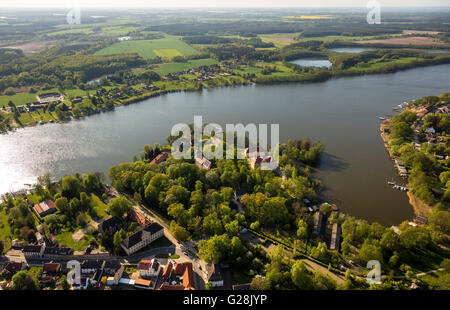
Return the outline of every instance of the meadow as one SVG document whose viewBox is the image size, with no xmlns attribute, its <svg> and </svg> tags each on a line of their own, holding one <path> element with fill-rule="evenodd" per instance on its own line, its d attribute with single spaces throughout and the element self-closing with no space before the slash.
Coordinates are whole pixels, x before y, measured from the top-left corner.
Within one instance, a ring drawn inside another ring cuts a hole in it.
<svg viewBox="0 0 450 310">
<path fill-rule="evenodd" d="M 99 51 L 95 54 L 102 55 L 106 55 L 126 53 L 136 53 L 144 58 L 153 58 L 157 56 L 169 58 L 172 58 L 176 56 L 187 56 L 199 53 L 193 47 L 174 37 L 168 36 L 164 38 L 152 40 L 134 40 L 118 42 Z"/>
</svg>

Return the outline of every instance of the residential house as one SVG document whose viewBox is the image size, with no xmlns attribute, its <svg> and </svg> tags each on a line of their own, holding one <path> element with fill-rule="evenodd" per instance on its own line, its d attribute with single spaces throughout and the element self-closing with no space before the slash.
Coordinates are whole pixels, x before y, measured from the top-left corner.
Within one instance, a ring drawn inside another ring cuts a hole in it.
<svg viewBox="0 0 450 310">
<path fill-rule="evenodd" d="M 67 256 L 68 255 L 73 255 L 74 251 L 73 248 L 64 247 L 58 248 L 60 247 L 46 247 L 44 251 L 44 256 L 47 257 L 63 255 Z"/>
<path fill-rule="evenodd" d="M 41 233 L 40 232 L 36 232 L 35 235 L 36 240 L 38 244 L 42 244 L 44 243 L 44 239 Z"/>
<path fill-rule="evenodd" d="M 224 282 L 221 268 L 219 264 L 209 264 L 206 266 L 207 280 L 209 282 L 211 282 L 213 287 L 220 287 L 224 286 Z"/>
<path fill-rule="evenodd" d="M 176 264 L 173 267 L 170 278 L 174 279 L 169 283 L 164 283 L 157 289 L 162 290 L 195 290 L 194 275 L 192 263 L 188 262 L 186 263 Z M 167 277 L 165 277 L 165 271 L 163 277 L 167 282 Z"/>
<path fill-rule="evenodd" d="M 107 275 L 115 275 L 115 274 L 122 266 L 122 265 L 119 260 L 113 259 L 115 260 L 109 260 L 105 261 L 105 263 L 103 267 L 104 273 Z"/>
<path fill-rule="evenodd" d="M 164 228 L 159 224 L 155 222 L 139 229 L 136 233 L 126 238 L 122 241 L 121 246 L 128 255 L 130 255 L 143 248 L 164 235 Z"/>
<path fill-rule="evenodd" d="M 169 152 L 163 152 L 161 153 L 154 158 L 150 163 L 153 164 L 159 164 L 167 160 L 168 156 L 169 156 Z"/>
<path fill-rule="evenodd" d="M 23 253 L 26 259 L 34 258 L 38 258 L 42 257 L 45 249 L 45 245 L 26 245 L 22 250 Z"/>
<path fill-rule="evenodd" d="M 64 100 L 64 96 L 59 93 L 53 92 L 55 93 L 47 93 L 41 94 L 36 97 L 38 102 L 41 103 L 57 102 L 60 101 Z"/>
<path fill-rule="evenodd" d="M 107 285 L 118 285 L 122 277 L 125 267 L 125 265 L 121 265 L 119 269 L 115 272 L 113 277 L 108 277 L 107 280 Z"/>
<path fill-rule="evenodd" d="M 173 268 L 173 266 L 172 262 L 168 262 L 168 264 L 164 267 L 163 274 L 162 276 L 163 280 L 168 281 L 171 277 L 172 272 Z"/>
<path fill-rule="evenodd" d="M 99 269 L 103 269 L 104 263 L 106 263 L 102 260 L 84 260 L 81 264 L 81 273 L 84 274 L 89 275 L 93 274 Z"/>
<path fill-rule="evenodd" d="M 321 233 L 322 227 L 323 216 L 322 213 L 318 212 L 315 213 L 314 221 L 314 225 L 313 234 L 319 235 Z"/>
<path fill-rule="evenodd" d="M 57 209 L 53 201 L 52 200 L 49 200 L 45 201 L 35 205 L 33 208 L 34 212 L 41 218 L 45 216 L 53 213 L 57 211 Z"/>
<path fill-rule="evenodd" d="M 99 232 L 103 234 L 108 234 L 112 235 L 124 227 L 124 223 L 122 219 L 116 216 L 114 216 L 107 219 L 106 219 L 99 223 L 98 228 Z"/>
<path fill-rule="evenodd" d="M 212 164 L 209 160 L 204 157 L 200 158 L 195 158 L 195 162 L 198 167 L 203 169 L 210 170 L 212 166 Z"/>
<path fill-rule="evenodd" d="M 134 285 L 136 288 L 151 289 L 151 281 L 149 280 L 139 279 L 135 279 Z"/>
<path fill-rule="evenodd" d="M 53 262 L 45 263 L 43 266 L 43 274 L 48 276 L 48 275 L 52 276 L 56 276 L 61 270 L 61 264 L 57 263 L 52 261 Z"/>
<path fill-rule="evenodd" d="M 139 224 L 139 226 L 143 227 L 149 224 L 150 223 L 149 220 L 135 211 L 133 208 L 132 210 L 130 210 L 128 214 L 131 218 L 133 220 Z"/>
<path fill-rule="evenodd" d="M 339 251 L 340 245 L 341 228 L 339 223 L 334 223 L 332 228 L 332 232 L 330 244 L 330 250 L 335 250 Z"/>
<path fill-rule="evenodd" d="M 249 164 L 251 169 L 254 169 L 261 166 L 262 163 L 269 163 L 272 161 L 272 157 L 261 147 L 257 146 L 253 146 L 245 149 L 245 153 Z"/>
<path fill-rule="evenodd" d="M 2 273 L 8 274 L 11 276 L 20 271 L 25 269 L 26 268 L 26 264 L 21 262 L 15 262 L 9 261 L 4 263 Z"/>
<path fill-rule="evenodd" d="M 160 265 L 158 261 L 154 258 L 150 261 L 151 260 L 142 260 L 138 263 L 138 267 L 139 273 L 141 277 L 149 277 L 158 276 L 160 271 Z"/>
</svg>

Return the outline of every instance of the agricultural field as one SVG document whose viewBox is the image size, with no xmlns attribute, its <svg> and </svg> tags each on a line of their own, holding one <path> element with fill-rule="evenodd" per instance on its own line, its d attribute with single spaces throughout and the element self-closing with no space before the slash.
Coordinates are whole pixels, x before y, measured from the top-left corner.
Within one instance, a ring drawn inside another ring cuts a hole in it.
<svg viewBox="0 0 450 310">
<path fill-rule="evenodd" d="M 11 228 L 8 222 L 8 217 L 5 209 L 4 209 L 0 211 L 0 239 L 1 241 L 5 241 L 6 238 L 11 236 L 12 235 Z M 11 240 L 8 239 L 8 242 L 4 244 L 5 249 L 3 250 L 7 251 L 10 248 Z"/>
<path fill-rule="evenodd" d="M 367 40 L 355 41 L 355 43 L 362 44 L 384 44 L 407 45 L 446 45 L 445 43 L 429 37 L 423 37 L 419 36 L 421 37 L 412 37 L 394 38 L 374 40 Z"/>
<path fill-rule="evenodd" d="M 63 30 L 47 33 L 45 34 L 50 37 L 54 36 L 57 36 L 69 34 L 91 34 L 95 32 L 91 29 L 93 28 L 89 28 L 85 27 L 87 28 L 79 28 Z"/>
<path fill-rule="evenodd" d="M 5 95 L 0 96 L 0 107 L 7 107 L 10 100 L 17 106 L 25 105 L 27 103 L 32 103 L 37 101 L 36 97 L 38 94 L 54 92 L 60 92 L 59 88 L 54 88 L 46 90 L 41 90 L 35 93 L 23 92 L 18 93 L 9 96 Z M 73 89 L 68 89 L 63 92 L 65 99 L 68 99 L 72 97 L 82 96 L 86 96 L 88 92 L 92 95 L 97 91 L 95 90 L 82 90 L 78 88 Z M 105 88 L 107 89 L 112 88 L 107 86 Z"/>
<path fill-rule="evenodd" d="M 216 60 L 209 58 L 205 59 L 200 59 L 192 60 L 182 63 L 169 63 L 158 65 L 160 66 L 152 71 L 154 71 L 161 75 L 166 75 L 170 73 L 173 73 L 182 71 L 203 66 L 207 66 L 219 63 Z"/>
<path fill-rule="evenodd" d="M 136 53 L 144 58 L 153 58 L 157 56 L 169 58 L 172 58 L 176 56 L 187 56 L 197 54 L 197 50 L 177 38 L 168 36 L 168 37 L 162 39 L 148 40 L 134 40 L 118 42 L 97 52 L 98 55 L 106 55 L 126 53 Z"/>
</svg>

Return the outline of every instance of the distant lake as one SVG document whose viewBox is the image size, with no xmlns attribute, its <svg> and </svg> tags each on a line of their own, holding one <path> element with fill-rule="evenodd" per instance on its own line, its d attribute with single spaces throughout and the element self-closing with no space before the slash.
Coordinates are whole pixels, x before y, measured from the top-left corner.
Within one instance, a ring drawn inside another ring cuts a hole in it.
<svg viewBox="0 0 450 310">
<path fill-rule="evenodd" d="M 203 122 L 230 123 L 276 123 L 280 124 L 280 138 L 284 143 L 290 138 L 302 138 L 310 137 L 312 141 L 322 141 L 326 145 L 321 164 L 313 174 L 322 180 L 326 187 L 321 193 L 322 197 L 337 204 L 342 210 L 354 216 L 387 225 L 398 224 L 406 219 L 412 219 L 414 215 L 405 193 L 393 190 L 386 183 L 388 178 L 400 181 L 384 147 L 379 132 L 379 116 L 393 114 L 392 107 L 404 101 L 449 91 L 450 65 L 428 66 L 389 74 L 351 77 L 334 79 L 322 83 L 226 87 L 188 93 L 176 93 L 151 99 L 77 121 L 60 124 L 49 124 L 21 129 L 6 135 L 0 135 L 0 194 L 13 189 L 23 188 L 25 183 L 34 183 L 37 176 L 50 172 L 55 178 L 76 172 L 84 173 L 100 171 L 107 173 L 110 166 L 133 160 L 133 156 L 142 150 L 145 144 L 159 142 L 164 145 L 172 127 L 176 123 L 192 123 L 194 115 L 203 115 Z"/>
<path fill-rule="evenodd" d="M 329 60 L 317 59 L 299 59 L 290 61 L 289 62 L 302 66 L 317 67 L 325 67 L 329 68 L 333 65 L 332 64 Z"/>
</svg>

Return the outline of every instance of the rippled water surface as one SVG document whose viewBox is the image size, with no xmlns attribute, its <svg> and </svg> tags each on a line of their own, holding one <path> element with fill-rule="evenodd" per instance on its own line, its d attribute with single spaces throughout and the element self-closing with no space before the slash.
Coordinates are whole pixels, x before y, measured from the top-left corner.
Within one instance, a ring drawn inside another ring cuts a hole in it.
<svg viewBox="0 0 450 310">
<path fill-rule="evenodd" d="M 203 115 L 204 122 L 231 123 L 279 123 L 281 139 L 310 137 L 313 141 L 320 140 L 325 143 L 326 151 L 321 165 L 316 174 L 326 185 L 323 195 L 353 215 L 386 224 L 397 224 L 414 216 L 405 194 L 393 190 L 386 185 L 386 178 L 395 177 L 395 171 L 383 146 L 379 133 L 379 116 L 392 114 L 392 107 L 404 101 L 423 96 L 450 91 L 450 64 L 413 69 L 392 74 L 341 78 L 314 84 L 292 84 L 268 86 L 248 86 L 229 88 L 220 88 L 199 93 L 180 93 L 159 97 L 84 119 L 63 124 L 50 124 L 22 129 L 0 137 L 0 192 L 21 188 L 27 183 L 35 182 L 37 176 L 50 172 L 55 178 L 76 172 L 82 173 L 100 171 L 107 173 L 110 166 L 130 160 L 148 143 L 159 142 L 163 144 L 173 125 L 180 122 L 192 124 L 194 115 Z"/>
</svg>

